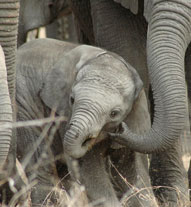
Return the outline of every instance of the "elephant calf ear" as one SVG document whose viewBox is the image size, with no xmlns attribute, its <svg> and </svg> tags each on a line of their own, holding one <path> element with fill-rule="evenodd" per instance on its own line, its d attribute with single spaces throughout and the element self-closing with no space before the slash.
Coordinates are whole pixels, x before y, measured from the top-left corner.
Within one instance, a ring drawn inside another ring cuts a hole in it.
<svg viewBox="0 0 191 207">
<path fill-rule="evenodd" d="M 45 105 L 51 109 L 56 111 L 59 114 L 63 113 L 62 114 L 66 116 L 68 116 L 68 110 L 65 110 L 69 108 L 69 98 L 72 85 L 73 81 L 73 78 L 72 71 L 68 70 L 68 68 L 63 67 L 62 63 L 60 66 L 53 68 L 47 76 L 44 81 L 43 86 L 40 92 L 40 96 Z"/>
<path fill-rule="evenodd" d="M 67 56 L 69 59 L 73 59 L 73 64 L 75 64 L 76 72 L 79 72 L 80 69 L 84 67 L 83 66 L 87 64 L 92 60 L 101 55 L 107 53 L 106 51 L 100 48 L 87 45 L 81 45 L 71 50 L 67 55 Z"/>
<path fill-rule="evenodd" d="M 138 12 L 138 0 L 113 0 L 118 3 L 119 3 L 124 7 L 127 9 L 131 9 L 130 10 L 133 14 L 137 14 Z"/>
<path fill-rule="evenodd" d="M 129 64 L 129 68 L 133 75 L 133 79 L 136 87 L 135 94 L 135 99 L 137 99 L 138 98 L 140 93 L 143 88 L 143 84 L 142 80 L 141 80 L 139 75 L 135 69 L 131 66 Z"/>
<path fill-rule="evenodd" d="M 111 54 L 116 58 L 119 60 L 126 66 L 127 70 L 129 70 L 131 72 L 135 86 L 135 100 L 137 99 L 140 93 L 143 88 L 143 84 L 142 80 L 141 80 L 139 75 L 135 69 L 120 56 L 114 53 L 108 52 Z"/>
<path fill-rule="evenodd" d="M 150 115 L 148 108 L 147 99 L 144 90 L 141 90 L 141 91 L 138 98 L 137 99 L 134 103 L 131 111 L 127 116 L 125 120 L 126 123 L 131 130 L 133 132 L 137 134 L 143 134 L 149 130 L 151 126 Z"/>
</svg>

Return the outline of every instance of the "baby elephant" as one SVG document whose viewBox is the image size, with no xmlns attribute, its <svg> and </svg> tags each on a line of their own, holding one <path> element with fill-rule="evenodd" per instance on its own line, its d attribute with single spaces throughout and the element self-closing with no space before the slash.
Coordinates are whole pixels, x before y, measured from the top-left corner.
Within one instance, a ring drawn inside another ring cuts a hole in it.
<svg viewBox="0 0 191 207">
<path fill-rule="evenodd" d="M 120 205 L 108 175 L 105 169 L 105 158 L 111 149 L 115 144 L 110 141 L 107 136 L 107 132 L 114 132 L 118 127 L 121 122 L 125 120 L 135 133 L 141 133 L 150 128 L 150 122 L 147 107 L 142 105 L 144 120 L 140 120 L 141 114 L 140 110 L 135 110 L 134 105 L 137 109 L 140 101 L 134 104 L 135 100 L 145 99 L 141 81 L 135 70 L 119 56 L 99 48 L 85 45 L 78 45 L 51 39 L 42 39 L 29 42 L 20 47 L 17 53 L 17 83 L 16 87 L 17 93 L 16 97 L 17 105 L 17 117 L 18 121 L 23 121 L 32 120 L 61 115 L 68 119 L 60 123 L 56 122 L 47 124 L 22 128 L 18 128 L 17 132 L 18 140 L 18 157 L 22 163 L 30 182 L 37 181 L 32 188 L 31 195 L 33 206 L 40 204 L 46 198 L 52 187 L 57 181 L 57 174 L 67 172 L 67 169 L 63 167 L 66 162 L 66 157 L 75 158 L 80 158 L 80 181 L 85 185 L 89 199 L 93 201 L 105 198 L 104 206 L 116 207 Z M 144 182 L 144 187 L 149 186 L 149 181 L 146 170 L 146 155 L 141 155 L 124 148 L 123 160 L 125 160 L 126 166 L 119 162 L 119 167 L 125 167 L 122 173 L 128 180 L 130 184 L 140 188 Z M 128 191 L 130 187 L 126 184 L 118 182 L 114 182 L 119 188 L 120 184 L 123 192 Z M 113 148 L 113 158 L 119 160 L 120 159 Z M 131 201 L 132 206 L 139 206 L 137 199 L 133 205 L 131 199 L 127 199 Z M 143 199 L 146 206 L 154 206 Z M 142 132 L 139 128 L 140 121 L 143 126 Z M 135 193 L 135 197 L 138 198 L 138 194 L 131 189 L 131 193 Z M 143 179 L 139 178 L 143 175 Z"/>
</svg>

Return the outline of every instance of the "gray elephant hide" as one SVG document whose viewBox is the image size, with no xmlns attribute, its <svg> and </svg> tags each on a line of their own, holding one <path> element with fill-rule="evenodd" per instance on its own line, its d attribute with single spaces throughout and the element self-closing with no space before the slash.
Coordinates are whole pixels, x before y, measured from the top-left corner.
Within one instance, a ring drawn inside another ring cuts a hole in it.
<svg viewBox="0 0 191 207">
<path fill-rule="evenodd" d="M 18 128 L 17 132 L 18 140 L 18 157 L 24 167 L 30 182 L 36 179 L 38 182 L 32 190 L 31 196 L 33 205 L 42 203 L 52 188 L 58 181 L 59 173 L 63 176 L 67 174 L 63 149 L 63 140 L 66 129 L 67 121 L 69 121 L 73 113 L 69 102 L 71 90 L 73 85 L 76 81 L 76 76 L 78 73 L 78 79 L 85 74 L 81 73 L 83 67 L 93 61 L 99 65 L 104 59 L 102 55 L 108 53 L 111 61 L 110 66 L 115 65 L 115 61 L 119 62 L 121 66 L 126 68 L 135 85 L 137 77 L 133 70 L 128 68 L 128 64 L 118 56 L 96 47 L 82 46 L 50 39 L 42 39 L 32 41 L 21 46 L 17 53 L 17 83 L 16 87 L 17 93 L 16 99 L 17 103 L 17 117 L 18 121 L 23 121 L 47 118 L 51 116 L 63 116 L 67 119 L 60 123 L 55 122 L 33 127 Z M 89 199 L 93 201 L 105 197 L 106 201 L 103 206 L 113 207 L 120 206 L 119 202 L 116 195 L 120 198 L 125 194 L 124 203 L 129 206 L 156 206 L 156 204 L 150 187 L 150 183 L 148 175 L 147 156 L 129 150 L 128 148 L 124 147 L 124 154 L 119 155 L 115 153 L 117 149 L 110 147 L 111 141 L 107 139 L 103 142 L 104 144 L 99 143 L 82 158 L 80 160 L 81 183 L 85 185 Z M 146 131 L 150 128 L 150 120 L 144 92 L 140 86 L 134 91 L 133 100 L 129 100 L 129 110 L 128 115 L 125 119 L 129 127 L 136 133 L 142 133 Z M 124 171 L 120 171 L 121 165 L 125 166 L 125 174 L 128 179 L 126 183 L 117 172 L 116 169 L 123 175 Z M 107 164 L 108 173 L 105 167 L 106 156 L 112 153 L 110 164 Z M 118 165 L 115 170 L 112 165 L 112 159 L 118 159 Z M 69 182 L 65 178 L 64 183 L 66 190 Z M 110 179 L 107 173 L 112 174 Z M 142 195 L 145 199 L 139 199 Z M 114 189 L 111 183 L 113 183 Z"/>
</svg>

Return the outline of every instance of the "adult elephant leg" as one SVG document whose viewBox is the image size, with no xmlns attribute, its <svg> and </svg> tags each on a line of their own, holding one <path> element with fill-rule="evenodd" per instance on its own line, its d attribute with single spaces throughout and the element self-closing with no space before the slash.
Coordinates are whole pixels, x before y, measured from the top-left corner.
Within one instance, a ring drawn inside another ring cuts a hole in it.
<svg viewBox="0 0 191 207">
<path fill-rule="evenodd" d="M 128 10 L 124 8 L 119 4 L 113 1 L 103 0 L 98 1 L 90 0 L 91 6 L 91 10 L 93 26 L 94 33 L 95 39 L 95 45 L 116 53 L 120 55 L 136 69 L 140 76 L 142 81 L 143 81 L 146 92 L 148 95 L 148 78 L 146 58 L 146 44 L 147 24 L 143 16 L 143 1 L 141 1 L 138 15 L 134 15 Z"/>
<path fill-rule="evenodd" d="M 10 124 L 12 121 L 12 110 L 14 115 L 15 91 L 15 54 L 17 42 L 18 21 L 19 11 L 19 0 L 2 0 L 0 3 L 0 43 L 2 47 L 5 54 L 5 58 L 7 71 L 7 77 L 8 83 L 9 93 L 4 91 L 7 85 L 6 81 L 3 84 L 3 78 L 7 78 L 5 75 L 1 75 L 2 81 L 3 86 L 1 86 L 1 103 L 0 116 L 1 122 L 8 123 Z M 0 129 L 0 156 L 1 180 L 4 178 L 6 179 L 14 174 L 16 170 L 16 156 L 15 154 L 16 138 L 12 133 L 9 127 L 6 129 Z M 3 166 L 5 171 L 5 177 L 2 174 L 2 170 Z M 10 93 L 11 102 L 8 100 Z M 13 115 L 14 121 L 16 116 Z M 11 103 L 13 108 L 11 109 Z M 6 161 L 6 166 L 5 164 Z"/>
<path fill-rule="evenodd" d="M 178 206 L 183 205 L 181 204 L 187 205 L 189 201 L 188 196 L 188 182 L 185 169 L 182 160 L 182 144 L 181 140 L 178 140 L 171 148 L 166 151 L 159 153 L 153 153 L 151 158 L 150 169 L 151 182 L 153 187 L 159 186 L 159 188 L 154 189 L 155 194 L 161 204 L 165 206 L 168 202 L 168 206 Z"/>
<path fill-rule="evenodd" d="M 69 4 L 75 17 L 76 30 L 78 38 L 78 41 L 81 43 L 93 45 L 95 45 L 95 41 L 93 32 L 93 28 L 91 15 L 90 8 L 90 0 L 78 1 L 80 0 L 69 0 Z"/>
</svg>

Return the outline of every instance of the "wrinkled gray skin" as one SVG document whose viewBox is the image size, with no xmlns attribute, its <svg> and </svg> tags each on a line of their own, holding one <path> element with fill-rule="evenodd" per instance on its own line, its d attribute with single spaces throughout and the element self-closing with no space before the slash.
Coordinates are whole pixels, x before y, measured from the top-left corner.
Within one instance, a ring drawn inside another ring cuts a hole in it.
<svg viewBox="0 0 191 207">
<path fill-rule="evenodd" d="M 20 189 L 19 182 L 15 179 L 16 169 L 16 139 L 15 134 L 12 130 L 10 125 L 15 118 L 15 112 L 14 108 L 15 104 L 15 56 L 17 41 L 18 26 L 19 14 L 19 0 L 8 0 L 6 1 L 1 1 L 0 6 L 0 69 L 0 120 L 1 124 L 0 131 L 0 184 L 1 182 L 0 191 L 0 202 L 8 203 L 12 195 L 12 191 L 10 189 L 8 185 L 8 180 L 14 179 L 14 187 L 17 191 Z M 4 129 L 4 123 L 7 126 Z"/>
<path fill-rule="evenodd" d="M 174 0 L 170 1 L 156 0 L 147 0 L 143 1 L 133 0 L 102 0 L 98 1 L 90 0 L 79 1 L 75 0 L 70 0 L 70 5 L 76 17 L 80 33 L 79 37 L 80 43 L 89 43 L 107 49 L 120 55 L 136 69 L 144 83 L 144 87 L 148 92 L 148 77 L 150 80 L 154 96 L 155 110 L 152 127 L 150 131 L 142 136 L 133 135 L 125 126 L 124 133 L 116 138 L 116 133 L 114 136 L 119 142 L 125 144 L 130 148 L 137 151 L 150 153 L 162 149 L 169 149 L 160 153 L 153 153 L 151 163 L 151 176 L 153 185 L 168 186 L 177 188 L 187 196 L 187 187 L 184 183 L 184 170 L 181 158 L 181 145 L 178 141 L 185 122 L 186 110 L 186 96 L 184 68 L 184 55 L 191 38 L 191 5 L 190 1 L 184 0 Z M 161 202 L 171 202 L 174 206 L 180 196 L 172 189 L 161 188 L 156 193 Z M 147 76 L 147 66 L 149 71 Z"/>
<path fill-rule="evenodd" d="M 8 153 L 10 149 L 10 145 L 11 141 L 13 144 L 12 135 L 12 131 L 10 127 L 6 128 L 1 127 L 0 132 L 0 149 L 1 153 L 0 162 L 0 179 L 2 183 L 6 182 L 9 176 L 13 176 L 15 168 L 14 157 L 15 153 Z M 0 118 L 1 122 L 5 124 L 11 124 L 13 119 L 12 114 L 11 100 L 8 88 L 7 76 L 7 72 L 5 62 L 5 58 L 3 50 L 1 46 L 0 47 L 0 72 L 1 76 L 0 85 L 1 91 L 0 95 L 2 103 L 0 109 L 1 113 Z M 0 189 L 1 191 L 0 193 L 2 197 L 2 192 L 3 188 L 6 193 L 6 200 L 7 198 L 7 191 L 5 190 L 5 186 L 0 185 Z M 10 162 L 7 162 L 7 158 L 9 158 Z M 5 143 L 4 139 L 5 140 L 7 141 Z M 4 170 L 6 171 L 4 173 L 3 169 Z"/>
<path fill-rule="evenodd" d="M 6 107 L 3 105 L 1 109 L 1 111 L 5 113 L 6 114 L 1 115 L 0 118 L 3 123 L 5 122 L 5 124 L 10 124 L 12 121 L 12 114 L 11 101 L 9 95 L 7 78 L 7 74 L 5 62 L 5 58 L 3 50 L 1 46 L 0 47 L 0 69 L 2 80 L 1 78 L 0 85 L 1 83 L 0 87 L 2 91 L 1 98 L 5 103 Z M 1 144 L 1 150 L 3 150 L 3 146 L 5 149 L 8 148 L 4 156 L 5 157 L 1 156 L 0 163 L 0 169 L 2 170 L 3 167 L 5 163 L 6 157 L 7 159 L 7 154 L 9 150 L 9 145 L 6 148 L 6 145 L 2 143 Z M 3 139 L 8 139 L 10 142 L 11 136 L 11 129 L 9 128 L 6 135 L 4 135 Z M 1 132 L 1 133 L 4 131 L 2 127 Z M 4 121 L 3 117 L 7 117 L 6 118 Z"/>
<path fill-rule="evenodd" d="M 28 31 L 38 28 L 45 25 L 49 24 L 59 16 L 61 16 L 68 12 L 69 9 L 68 6 L 67 0 L 20 0 L 20 14 L 19 21 L 18 42 L 18 46 L 19 46 L 26 42 L 27 34 Z"/>
<path fill-rule="evenodd" d="M 15 58 L 16 42 L 17 34 L 18 20 L 19 8 L 19 4 L 18 0 L 14 0 L 16 1 L 1 3 L 0 8 L 1 15 L 0 20 L 0 25 L 2 28 L 0 32 L 0 45 L 2 46 L 0 55 L 1 59 L 1 86 L 0 85 L 1 91 L 0 95 L 1 97 L 1 112 L 0 116 L 1 118 L 1 122 L 7 124 L 11 123 L 13 118 L 11 104 L 10 97 L 13 105 L 14 101 L 15 91 Z M 9 128 L 5 129 L 1 129 L 0 136 L 0 171 L 5 163 L 10 147 L 11 140 L 12 136 L 12 130 Z M 10 11 L 10 7 L 12 8 L 12 12 Z M 6 61 L 6 65 L 5 67 L 4 61 Z M 9 88 L 8 92 L 7 83 Z"/>
<path fill-rule="evenodd" d="M 141 195 L 152 194 L 149 180 L 148 175 L 147 156 L 142 154 L 137 153 L 127 148 L 122 149 L 127 152 L 125 163 L 118 162 L 117 168 L 124 164 L 126 168 L 125 173 L 128 179 L 128 184 L 123 180 L 111 178 L 114 183 L 113 189 L 108 173 L 120 177 L 109 163 L 106 172 L 105 162 L 111 150 L 119 146 L 107 139 L 101 142 L 101 139 L 107 138 L 107 131 L 114 131 L 123 120 L 128 123 L 132 130 L 137 133 L 142 133 L 148 130 L 150 126 L 150 120 L 144 92 L 142 89 L 142 83 L 134 69 L 119 56 L 98 48 L 83 45 L 79 46 L 73 44 L 51 39 L 39 39 L 27 43 L 20 47 L 17 53 L 17 94 L 16 98 L 18 109 L 17 117 L 18 121 L 32 120 L 51 116 L 51 110 L 56 111 L 56 115 L 64 115 L 68 120 L 59 125 L 55 124 L 49 131 L 48 135 L 51 135 L 56 125 L 58 128 L 50 148 L 45 148 L 49 142 L 50 136 L 47 136 L 38 147 L 36 143 L 40 140 L 40 135 L 46 130 L 47 126 L 41 127 L 36 127 L 18 128 L 17 132 L 18 138 L 18 157 L 24 167 L 26 163 L 26 172 L 30 182 L 36 178 L 38 182 L 32 190 L 31 196 L 33 205 L 41 204 L 57 181 L 57 173 L 60 173 L 58 164 L 65 166 L 65 156 L 63 159 L 63 145 L 65 154 L 75 158 L 82 157 L 79 162 L 80 168 L 80 181 L 85 185 L 90 202 L 105 198 L 106 201 L 100 206 L 109 207 L 115 207 L 120 206 L 114 188 L 119 192 L 118 198 L 121 198 L 125 192 L 127 197 L 136 194 L 127 200 L 127 205 L 135 207 L 142 206 L 156 206 L 156 203 L 151 199 L 140 199 Z M 66 144 L 70 142 L 70 135 L 74 132 L 78 143 L 75 148 L 71 148 Z M 132 185 L 138 189 L 147 187 L 144 191 L 137 192 L 133 190 Z M 31 150 L 35 151 L 31 159 L 28 157 Z M 52 161 L 59 158 L 59 163 Z M 119 159 L 117 153 L 115 159 Z M 55 170 L 55 164 L 58 170 Z M 64 180 L 65 184 L 68 180 Z M 92 148 L 95 143 L 97 144 Z"/>
</svg>

